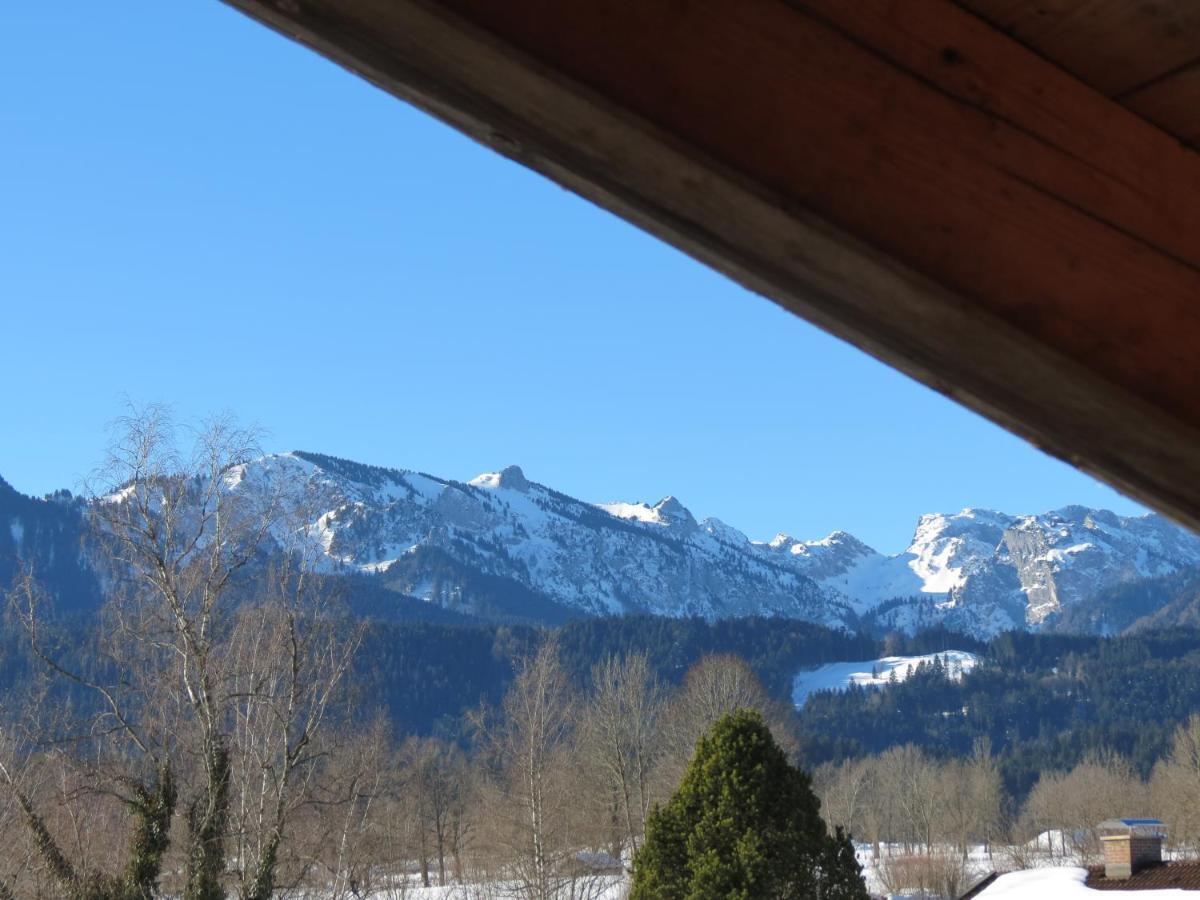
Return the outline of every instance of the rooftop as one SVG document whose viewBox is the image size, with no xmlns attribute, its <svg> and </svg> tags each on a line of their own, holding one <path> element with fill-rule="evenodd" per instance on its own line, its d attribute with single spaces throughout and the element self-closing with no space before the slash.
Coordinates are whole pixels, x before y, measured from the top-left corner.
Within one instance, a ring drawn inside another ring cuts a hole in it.
<svg viewBox="0 0 1200 900">
<path fill-rule="evenodd" d="M 1088 888 L 1106 891 L 1120 891 L 1177 890 L 1200 891 L 1200 861 L 1188 861 L 1186 862 L 1169 862 L 1150 866 L 1137 871 L 1128 878 L 1116 880 L 1106 878 L 1103 867 L 1090 867 L 1085 883 Z"/>
<path fill-rule="evenodd" d="M 1071 867 L 1058 867 L 1027 870 L 1007 873 L 986 884 L 979 893 L 967 895 L 983 900 L 1086 900 L 1093 895 L 1092 891 L 1143 892 L 1144 900 L 1168 900 L 1179 897 L 1179 891 L 1200 891 L 1200 862 L 1177 862 L 1164 864 L 1145 869 L 1126 879 L 1116 881 L 1105 879 L 1102 867 L 1087 869 Z"/>
</svg>

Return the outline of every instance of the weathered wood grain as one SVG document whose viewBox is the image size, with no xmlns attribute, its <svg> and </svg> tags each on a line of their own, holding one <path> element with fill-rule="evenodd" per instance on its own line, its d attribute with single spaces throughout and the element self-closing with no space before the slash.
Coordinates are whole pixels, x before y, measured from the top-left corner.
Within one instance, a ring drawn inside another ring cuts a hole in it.
<svg viewBox="0 0 1200 900">
<path fill-rule="evenodd" d="M 1188 0 L 957 0 L 962 5 L 1108 96 L 1119 96 L 1158 79 L 1200 57 L 1200 4 Z"/>
</svg>

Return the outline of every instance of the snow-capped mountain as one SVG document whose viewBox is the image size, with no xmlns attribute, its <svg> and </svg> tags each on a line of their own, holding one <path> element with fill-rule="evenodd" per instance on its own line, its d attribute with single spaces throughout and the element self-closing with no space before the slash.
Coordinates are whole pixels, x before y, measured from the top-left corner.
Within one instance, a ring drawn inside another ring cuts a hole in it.
<svg viewBox="0 0 1200 900">
<path fill-rule="evenodd" d="M 857 612 L 867 615 L 876 625 L 908 631 L 936 623 L 985 636 L 1005 629 L 1047 626 L 1066 608 L 1086 602 L 1116 585 L 1161 577 L 1200 563 L 1200 539 L 1158 516 L 1121 517 L 1107 511 L 1072 506 L 1040 515 L 1014 516 L 987 510 L 967 509 L 953 515 L 931 514 L 920 517 L 912 542 L 904 554 L 882 555 L 841 531 L 819 541 L 797 541 L 782 534 L 765 546 L 790 558 L 825 589 L 845 596 Z"/>
<path fill-rule="evenodd" d="M 325 557 L 327 569 L 376 573 L 399 592 L 470 611 L 480 576 L 496 591 L 498 579 L 575 613 L 608 614 L 641 611 L 672 616 L 732 617 L 754 614 L 779 615 L 838 625 L 847 625 L 853 616 L 845 600 L 831 595 L 796 568 L 760 552 L 744 536 L 713 518 L 699 522 L 671 496 L 654 505 L 630 504 L 592 505 L 528 480 L 516 465 L 462 483 L 409 471 L 378 468 L 300 452 L 265 457 L 229 475 L 231 490 L 291 490 L 291 508 L 308 508 L 302 529 Z"/>
<path fill-rule="evenodd" d="M 477 616 L 556 622 L 566 616 L 636 612 L 714 618 L 759 614 L 795 617 L 837 627 L 912 630 L 937 624 L 985 637 L 1010 628 L 1083 627 L 1091 631 L 1125 626 L 1172 603 L 1185 609 L 1191 597 L 1166 596 L 1162 585 L 1193 583 L 1168 577 L 1200 566 L 1200 539 L 1157 516 L 1125 517 L 1075 506 L 1039 515 L 1016 516 L 979 509 L 921 516 L 906 552 L 885 556 L 842 530 L 820 540 L 801 541 L 784 534 L 760 543 L 715 518 L 698 519 L 671 495 L 654 504 L 621 502 L 595 504 L 575 499 L 531 480 L 516 465 L 462 482 L 410 471 L 370 466 L 313 453 L 295 452 L 265 456 L 224 473 L 224 489 L 281 498 L 288 515 L 274 533 L 280 544 L 304 543 L 328 575 L 353 574 L 370 580 L 376 595 L 409 597 Z M 26 505 L 13 502 L 7 530 L 16 545 L 35 523 L 24 523 Z M 1114 614 L 1125 595 L 1137 597 L 1137 616 Z"/>
</svg>

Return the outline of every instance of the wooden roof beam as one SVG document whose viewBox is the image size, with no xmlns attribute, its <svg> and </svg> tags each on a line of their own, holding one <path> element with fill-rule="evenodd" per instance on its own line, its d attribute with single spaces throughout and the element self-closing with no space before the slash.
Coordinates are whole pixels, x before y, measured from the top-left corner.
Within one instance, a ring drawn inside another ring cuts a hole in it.
<svg viewBox="0 0 1200 900">
<path fill-rule="evenodd" d="M 1200 156 L 947 0 L 792 0 L 630 0 L 503 0 L 226 0 L 244 11 L 485 143 L 638 224 L 751 288 L 1087 471 L 1194 527 L 1200 522 Z"/>
</svg>

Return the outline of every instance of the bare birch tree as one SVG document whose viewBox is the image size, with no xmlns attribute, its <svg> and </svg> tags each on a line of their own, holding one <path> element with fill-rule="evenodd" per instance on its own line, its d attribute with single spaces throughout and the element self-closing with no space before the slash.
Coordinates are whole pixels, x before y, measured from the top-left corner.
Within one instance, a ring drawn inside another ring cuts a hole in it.
<svg viewBox="0 0 1200 900">
<path fill-rule="evenodd" d="M 18 609 L 34 650 L 54 675 L 100 700 L 92 730 L 124 743 L 123 772 L 109 778 L 133 816 L 136 846 L 122 884 L 137 884 L 136 894 L 112 884 L 108 894 L 80 894 L 84 880 L 48 832 L 35 841 L 44 860 L 54 860 L 66 896 L 151 896 L 169 841 L 177 793 L 184 803 L 182 882 L 179 893 L 186 900 L 219 900 L 225 896 L 226 866 L 232 834 L 231 805 L 236 761 L 245 775 L 253 767 L 259 794 L 253 818 L 238 823 L 238 836 L 257 836 L 239 847 L 238 889 L 244 898 L 269 897 L 287 817 L 297 806 L 295 779 L 305 770 L 308 749 L 356 645 L 311 598 L 304 563 L 276 538 L 290 533 L 282 515 L 281 486 L 237 490 L 247 463 L 259 454 L 253 434 L 219 419 L 195 431 L 188 451 L 181 450 L 170 415 L 153 406 L 120 420 L 91 505 L 90 554 L 103 573 L 109 597 L 99 630 L 107 658 L 98 675 L 86 675 L 64 662 L 47 639 L 37 586 L 31 577 L 18 595 Z M 261 575 L 261 563 L 270 557 L 278 561 L 271 578 Z M 31 812 L 28 827 L 38 832 Z"/>
<path fill-rule="evenodd" d="M 311 781 L 317 776 L 321 748 L 315 741 L 357 647 L 359 631 L 330 616 L 319 598 L 308 598 L 305 572 L 286 572 L 290 560 L 284 559 L 283 570 L 270 573 L 266 601 L 239 613 L 225 653 L 233 723 L 231 736 L 233 796 L 230 827 L 239 864 L 235 875 L 240 900 L 269 900 L 275 890 L 280 851 L 288 821 L 308 798 Z"/>
<path fill-rule="evenodd" d="M 518 886 L 518 894 L 530 900 L 555 900 L 582 875 L 576 868 L 577 853 L 587 843 L 575 787 L 577 766 L 574 754 L 575 701 L 559 660 L 556 643 L 546 640 L 532 656 L 523 660 L 504 700 L 501 721 L 484 728 L 495 775 L 495 792 L 490 816 L 505 878 Z"/>
</svg>

